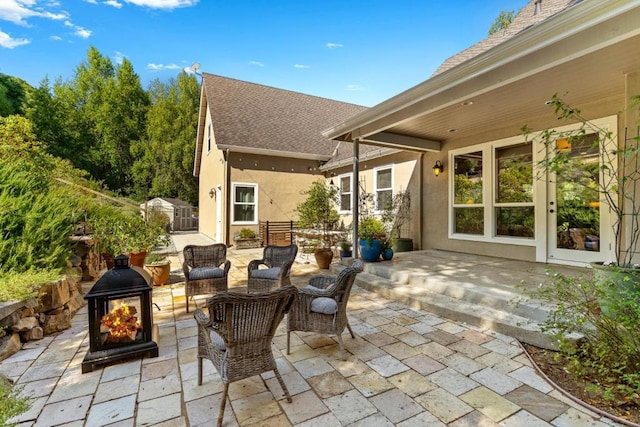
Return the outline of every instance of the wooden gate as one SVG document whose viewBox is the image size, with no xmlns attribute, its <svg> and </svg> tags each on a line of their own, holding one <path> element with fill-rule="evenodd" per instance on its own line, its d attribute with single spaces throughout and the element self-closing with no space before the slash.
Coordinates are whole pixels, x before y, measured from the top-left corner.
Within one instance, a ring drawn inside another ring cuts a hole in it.
<svg viewBox="0 0 640 427">
<path fill-rule="evenodd" d="M 276 245 L 283 246 L 293 244 L 295 239 L 293 231 L 298 225 L 293 221 L 260 221 L 259 226 L 259 233 L 264 246 L 271 245 Z"/>
</svg>

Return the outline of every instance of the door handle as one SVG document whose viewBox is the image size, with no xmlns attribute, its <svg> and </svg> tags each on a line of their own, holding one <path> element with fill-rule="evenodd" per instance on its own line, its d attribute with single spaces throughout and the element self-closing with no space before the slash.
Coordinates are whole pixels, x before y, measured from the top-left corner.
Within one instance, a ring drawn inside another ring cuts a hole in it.
<svg viewBox="0 0 640 427">
<path fill-rule="evenodd" d="M 550 208 L 549 213 L 554 213 L 555 212 L 552 208 L 551 210 Z"/>
</svg>

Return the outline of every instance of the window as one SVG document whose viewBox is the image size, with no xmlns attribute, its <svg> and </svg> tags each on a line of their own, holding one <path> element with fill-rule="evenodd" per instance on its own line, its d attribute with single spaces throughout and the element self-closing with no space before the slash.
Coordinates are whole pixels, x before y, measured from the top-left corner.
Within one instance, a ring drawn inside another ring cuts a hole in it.
<svg viewBox="0 0 640 427">
<path fill-rule="evenodd" d="M 344 175 L 338 177 L 340 200 L 339 212 L 343 213 L 351 212 L 352 206 L 352 194 L 351 175 Z"/>
<path fill-rule="evenodd" d="M 383 210 L 392 203 L 393 192 L 392 173 L 392 167 L 374 168 L 374 178 L 375 210 L 379 212 Z"/>
<path fill-rule="evenodd" d="M 535 225 L 534 186 L 534 157 L 531 143 L 524 143 L 520 140 L 513 139 L 474 147 L 468 151 L 456 150 L 451 159 L 453 167 L 452 194 L 451 233 L 460 237 L 466 236 L 471 239 L 491 240 L 495 238 L 519 238 L 533 242 Z"/>
<path fill-rule="evenodd" d="M 258 186 L 255 184 L 233 183 L 233 224 L 257 224 L 257 202 Z"/>
<path fill-rule="evenodd" d="M 211 140 L 212 128 L 212 124 L 210 123 L 208 124 L 207 141 L 207 153 L 211 152 Z"/>
<path fill-rule="evenodd" d="M 454 170 L 454 177 L 453 228 L 455 233 L 480 235 L 484 234 L 483 175 L 483 151 L 477 151 L 454 156 L 453 160 Z"/>
<path fill-rule="evenodd" d="M 494 205 L 496 222 L 496 236 L 534 237 L 534 224 L 533 185 L 533 167 L 532 144 L 528 143 L 495 148 L 496 181 L 495 201 Z"/>
</svg>

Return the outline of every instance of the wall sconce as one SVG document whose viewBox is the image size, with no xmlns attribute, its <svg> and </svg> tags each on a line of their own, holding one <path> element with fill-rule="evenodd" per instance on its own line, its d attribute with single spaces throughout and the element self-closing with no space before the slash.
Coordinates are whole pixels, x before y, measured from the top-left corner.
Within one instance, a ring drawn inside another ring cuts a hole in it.
<svg viewBox="0 0 640 427">
<path fill-rule="evenodd" d="M 442 163 L 441 163 L 438 159 L 433 167 L 433 170 L 434 174 L 437 178 L 444 170 L 444 167 Z"/>
<path fill-rule="evenodd" d="M 214 188 L 211 188 L 209 192 L 209 194 L 208 192 L 210 198 L 215 199 L 216 195 L 216 192 Z"/>
</svg>

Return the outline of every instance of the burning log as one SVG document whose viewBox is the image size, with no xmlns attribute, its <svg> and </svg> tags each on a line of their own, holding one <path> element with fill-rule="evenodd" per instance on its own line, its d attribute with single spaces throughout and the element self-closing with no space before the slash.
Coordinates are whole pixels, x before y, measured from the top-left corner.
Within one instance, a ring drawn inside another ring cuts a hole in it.
<svg viewBox="0 0 640 427">
<path fill-rule="evenodd" d="M 140 324 L 136 315 L 138 310 L 133 306 L 123 305 L 114 309 L 102 317 L 100 327 L 101 333 L 106 333 L 106 343 L 117 343 L 130 342 L 135 340 Z"/>
</svg>

